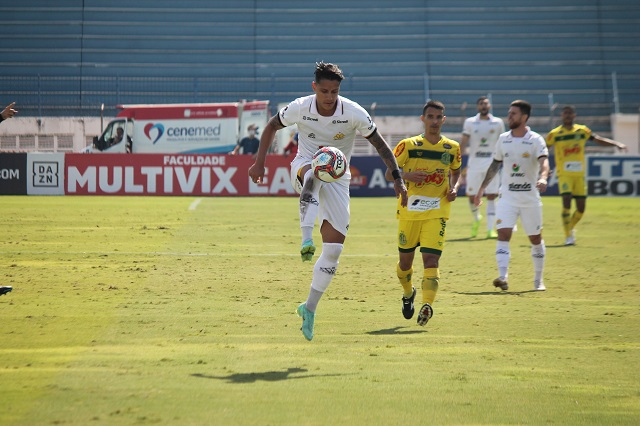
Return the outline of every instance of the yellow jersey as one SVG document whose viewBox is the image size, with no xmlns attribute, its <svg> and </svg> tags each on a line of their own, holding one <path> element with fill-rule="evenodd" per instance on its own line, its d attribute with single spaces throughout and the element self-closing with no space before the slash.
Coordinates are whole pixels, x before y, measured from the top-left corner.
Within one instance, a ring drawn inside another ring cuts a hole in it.
<svg viewBox="0 0 640 426">
<path fill-rule="evenodd" d="M 556 172 L 558 176 L 583 176 L 585 173 L 585 146 L 587 141 L 591 138 L 592 132 L 587 126 L 574 124 L 572 128 L 568 129 L 561 125 L 550 131 L 546 138 L 547 147 L 554 147 Z"/>
<path fill-rule="evenodd" d="M 450 203 L 446 197 L 449 190 L 449 178 L 450 170 L 458 170 L 461 166 L 461 155 L 459 143 L 455 141 L 442 136 L 438 143 L 432 144 L 425 139 L 423 134 L 400 141 L 393 151 L 399 166 L 405 172 L 425 171 L 427 175 L 423 182 L 417 183 L 405 181 L 408 193 L 408 203 L 406 207 L 402 207 L 399 199 L 396 218 L 404 220 L 422 220 L 438 218 L 448 219 L 450 211 Z"/>
</svg>

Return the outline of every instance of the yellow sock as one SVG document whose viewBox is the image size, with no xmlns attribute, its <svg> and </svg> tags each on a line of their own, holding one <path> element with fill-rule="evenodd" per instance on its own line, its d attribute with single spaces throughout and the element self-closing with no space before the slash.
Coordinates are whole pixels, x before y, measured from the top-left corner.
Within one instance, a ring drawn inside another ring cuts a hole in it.
<svg viewBox="0 0 640 426">
<path fill-rule="evenodd" d="M 569 225 L 569 229 L 572 230 L 575 226 L 581 219 L 583 215 L 584 214 L 576 210 L 571 217 L 570 223 Z"/>
<path fill-rule="evenodd" d="M 567 209 L 563 208 L 562 211 L 562 222 L 565 233 L 565 237 L 569 237 L 570 235 L 571 228 L 570 227 L 571 220 L 570 209 Z"/>
<path fill-rule="evenodd" d="M 422 299 L 423 304 L 426 303 L 433 305 L 438 290 L 439 282 L 439 268 L 428 268 L 424 269 L 424 273 L 422 283 Z"/>
<path fill-rule="evenodd" d="M 400 268 L 399 262 L 397 265 L 397 275 L 401 285 L 402 285 L 404 292 L 404 297 L 408 298 L 412 296 L 413 292 L 412 279 L 413 268 L 408 270 L 404 271 Z"/>
</svg>

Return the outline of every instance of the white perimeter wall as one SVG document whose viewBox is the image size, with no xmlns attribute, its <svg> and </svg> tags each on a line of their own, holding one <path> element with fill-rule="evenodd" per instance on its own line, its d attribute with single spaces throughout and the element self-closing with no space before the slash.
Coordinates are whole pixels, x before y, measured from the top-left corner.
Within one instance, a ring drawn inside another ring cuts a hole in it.
<svg viewBox="0 0 640 426">
<path fill-rule="evenodd" d="M 77 152 L 91 144 L 93 137 L 101 134 L 101 118 L 89 117 L 44 117 L 40 119 L 33 117 L 14 117 L 0 123 L 0 150 L 4 151 Z M 394 139 L 416 135 L 423 132 L 423 126 L 418 116 L 404 117 L 376 116 L 374 120 L 381 134 L 393 145 L 398 142 Z M 626 144 L 629 149 L 629 154 L 639 154 L 640 124 L 640 116 L 633 114 L 613 114 L 611 118 L 612 128 L 612 138 Z M 280 151 L 288 140 L 288 132 L 283 130 L 279 136 L 284 140 L 278 140 Z M 460 133 L 452 134 L 445 135 L 459 141 Z M 462 126 L 462 119 L 454 120 L 456 125 Z M 531 125 L 535 128 L 545 126 L 535 122 Z M 113 118 L 104 118 L 104 127 Z"/>
</svg>

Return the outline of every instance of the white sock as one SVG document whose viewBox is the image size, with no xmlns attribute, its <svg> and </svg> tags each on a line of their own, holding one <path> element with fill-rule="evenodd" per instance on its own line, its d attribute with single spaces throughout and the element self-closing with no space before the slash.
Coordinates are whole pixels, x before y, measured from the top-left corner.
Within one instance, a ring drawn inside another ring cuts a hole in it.
<svg viewBox="0 0 640 426">
<path fill-rule="evenodd" d="M 486 208 L 487 220 L 487 230 L 490 231 L 494 228 L 495 224 L 495 210 L 496 212 L 495 205 L 495 200 L 487 200 Z"/>
<path fill-rule="evenodd" d="M 496 259 L 500 278 L 507 279 L 508 275 L 508 269 L 510 258 L 510 250 L 508 241 L 497 241 L 496 252 Z"/>
<path fill-rule="evenodd" d="M 313 275 L 310 292 L 307 302 L 307 309 L 314 312 L 319 300 L 328 287 L 336 272 L 340 255 L 343 249 L 343 244 L 335 243 L 322 243 L 322 252 L 314 266 Z"/>
<path fill-rule="evenodd" d="M 533 260 L 534 270 L 534 282 L 542 282 L 543 278 L 544 263 L 545 261 L 546 248 L 543 239 L 540 244 L 531 246 L 531 255 Z"/>
<path fill-rule="evenodd" d="M 317 307 L 317 305 L 323 294 L 323 292 L 321 292 L 311 287 L 310 290 L 307 301 L 305 303 L 306 308 L 311 312 L 315 312 Z"/>
<path fill-rule="evenodd" d="M 302 243 L 307 240 L 312 238 L 313 231 L 317 215 L 318 215 L 319 205 L 318 199 L 321 186 L 321 181 L 315 178 L 311 169 L 307 171 L 304 177 L 303 189 L 300 198 L 300 226 L 302 234 Z"/>
<path fill-rule="evenodd" d="M 474 205 L 474 203 L 471 202 L 468 204 L 475 222 L 480 220 L 480 216 L 479 207 Z"/>
</svg>

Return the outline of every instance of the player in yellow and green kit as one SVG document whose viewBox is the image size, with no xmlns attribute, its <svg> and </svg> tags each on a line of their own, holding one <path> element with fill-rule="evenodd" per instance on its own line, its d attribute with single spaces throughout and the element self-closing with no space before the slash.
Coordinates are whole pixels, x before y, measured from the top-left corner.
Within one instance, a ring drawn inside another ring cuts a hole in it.
<svg viewBox="0 0 640 426">
<path fill-rule="evenodd" d="M 418 314 L 417 323 L 423 327 L 433 315 L 432 307 L 439 285 L 439 260 L 444 247 L 446 226 L 450 211 L 450 203 L 456 199 L 461 165 L 461 153 L 459 143 L 440 135 L 441 128 L 446 118 L 444 114 L 445 107 L 440 101 L 430 101 L 424 106 L 421 118 L 425 129 L 424 134 L 403 140 L 395 147 L 394 152 L 398 165 L 402 169 L 401 174 L 407 186 L 408 202 L 406 206 L 397 204 L 399 261 L 397 265 L 397 275 L 404 291 L 402 313 L 407 320 L 414 316 L 414 300 L 416 291 L 412 283 L 414 254 L 418 245 L 422 254 L 424 269 L 422 281 L 422 306 Z M 391 170 L 387 170 L 386 177 L 390 182 L 397 177 Z"/>
<path fill-rule="evenodd" d="M 556 172 L 558 179 L 559 192 L 562 197 L 562 221 L 565 233 L 565 245 L 575 245 L 576 241 L 574 228 L 585 212 L 587 195 L 586 182 L 585 146 L 588 140 L 592 140 L 601 145 L 608 146 L 614 146 L 622 150 L 626 150 L 626 146 L 622 143 L 596 135 L 586 126 L 574 123 L 576 112 L 574 106 L 564 106 L 561 111 L 562 125 L 557 127 L 550 131 L 546 138 L 547 147 L 554 149 Z M 576 201 L 576 209 L 571 215 L 571 201 L 573 197 Z"/>
</svg>

